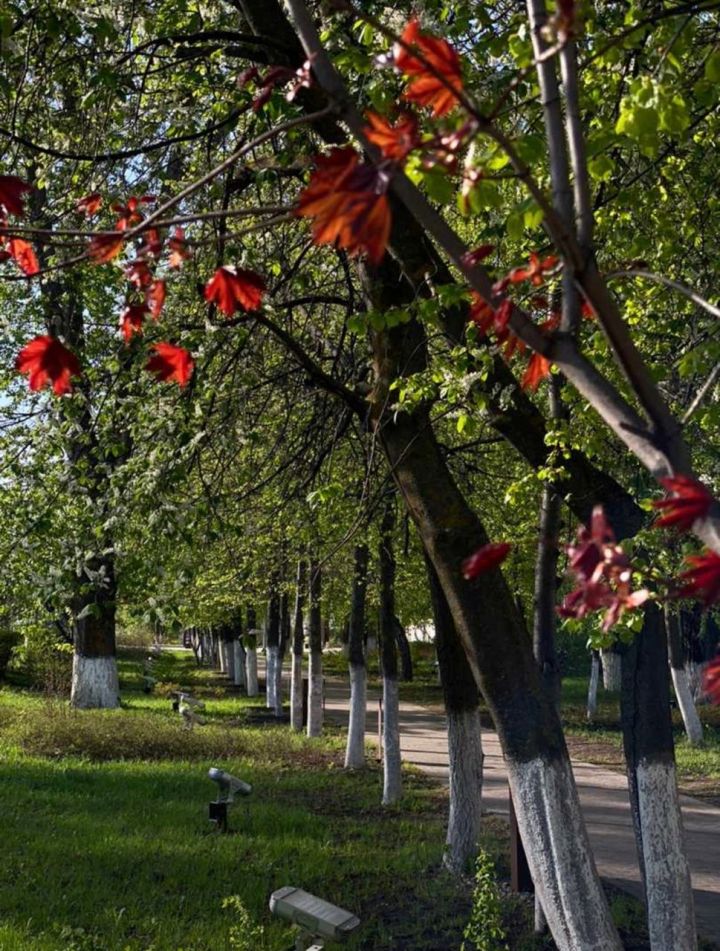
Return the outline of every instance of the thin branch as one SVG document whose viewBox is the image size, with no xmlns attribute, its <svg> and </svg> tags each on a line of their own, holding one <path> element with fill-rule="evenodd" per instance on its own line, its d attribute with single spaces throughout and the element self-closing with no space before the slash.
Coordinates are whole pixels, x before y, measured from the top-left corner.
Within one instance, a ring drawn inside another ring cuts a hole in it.
<svg viewBox="0 0 720 951">
<path fill-rule="evenodd" d="M 687 424 L 709 394 L 720 377 L 720 362 L 718 362 L 710 373 L 683 416 L 682 421 L 683 425 Z"/>
<path fill-rule="evenodd" d="M 611 272 L 605 275 L 605 280 L 610 281 L 616 278 L 640 278 L 656 282 L 676 291 L 715 317 L 720 318 L 720 308 L 712 304 L 688 286 L 657 273 L 641 269 L 626 269 Z"/>
</svg>

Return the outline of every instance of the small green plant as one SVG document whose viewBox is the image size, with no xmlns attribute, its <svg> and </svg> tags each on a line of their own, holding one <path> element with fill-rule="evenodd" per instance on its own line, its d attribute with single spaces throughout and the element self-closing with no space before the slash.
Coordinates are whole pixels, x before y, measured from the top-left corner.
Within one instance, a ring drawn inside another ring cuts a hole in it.
<svg viewBox="0 0 720 951">
<path fill-rule="evenodd" d="M 234 921 L 230 928 L 228 936 L 228 947 L 234 951 L 258 951 L 266 947 L 264 926 L 254 924 L 253 920 L 238 894 L 222 899 L 222 909 L 231 909 L 234 915 Z"/>
<path fill-rule="evenodd" d="M 476 861 L 475 884 L 471 914 L 464 932 L 464 940 L 461 946 L 461 951 L 509 951 L 502 922 L 502 903 L 495 876 L 495 868 L 491 856 L 481 849 Z"/>
</svg>

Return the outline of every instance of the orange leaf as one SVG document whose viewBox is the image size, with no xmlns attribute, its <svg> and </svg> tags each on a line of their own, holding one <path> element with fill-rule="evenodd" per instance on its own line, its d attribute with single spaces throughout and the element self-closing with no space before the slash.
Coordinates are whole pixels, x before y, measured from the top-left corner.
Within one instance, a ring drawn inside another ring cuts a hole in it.
<svg viewBox="0 0 720 951">
<path fill-rule="evenodd" d="M 10 256 L 14 259 L 24 274 L 30 276 L 38 273 L 40 269 L 37 257 L 31 244 L 21 238 L 11 237 L 8 242 Z"/>
<path fill-rule="evenodd" d="M 103 203 L 103 198 L 100 193 L 95 192 L 85 196 L 76 203 L 76 210 L 83 213 L 88 217 L 95 215 L 101 208 Z"/>
<path fill-rule="evenodd" d="M 402 163 L 410 152 L 419 145 L 420 140 L 417 119 L 412 114 L 403 113 L 396 124 L 392 125 L 383 117 L 373 112 L 368 112 L 367 117 L 369 124 L 364 131 L 367 139 L 379 147 L 385 158 Z"/>
<path fill-rule="evenodd" d="M 248 312 L 257 310 L 260 306 L 266 286 L 262 277 L 253 271 L 224 266 L 217 269 L 212 277 L 205 287 L 204 296 L 207 301 L 216 303 L 218 307 L 226 316 L 230 317 L 239 309 Z"/>
<path fill-rule="evenodd" d="M 417 48 L 424 58 L 425 62 L 412 55 L 403 45 L 396 43 L 394 49 L 394 61 L 397 68 L 412 80 L 404 96 L 407 100 L 415 102 L 422 106 L 432 107 L 434 117 L 441 117 L 452 111 L 459 101 L 457 93 L 463 90 L 460 58 L 454 48 L 444 40 L 420 32 L 419 22 L 415 17 L 407 25 L 401 36 L 403 43 Z"/>
<path fill-rule="evenodd" d="M 297 215 L 314 219 L 312 231 L 315 244 L 332 244 L 347 251 L 351 255 L 366 253 L 373 263 L 378 264 L 384 255 L 391 229 L 391 212 L 386 194 L 387 180 L 375 167 L 361 162 L 356 152 L 350 147 L 334 148 L 328 156 L 318 158 L 309 184 L 300 195 Z"/>
<path fill-rule="evenodd" d="M 142 334 L 145 316 L 148 312 L 148 307 L 144 304 L 134 304 L 128 306 L 123 312 L 120 319 L 120 326 L 126 344 L 130 342 L 132 336 L 136 333 Z"/>
<path fill-rule="evenodd" d="M 123 246 L 124 240 L 122 236 L 117 237 L 117 233 L 112 233 L 98 234 L 91 239 L 88 250 L 88 254 L 94 263 L 99 264 L 107 263 L 114 259 L 120 252 Z"/>
<path fill-rule="evenodd" d="M 154 281 L 147 292 L 146 300 L 150 313 L 154 320 L 158 320 L 164 305 L 166 294 L 166 282 L 159 279 Z"/>
<path fill-rule="evenodd" d="M 166 382 L 175 380 L 182 388 L 186 385 L 192 375 L 194 367 L 194 362 L 190 353 L 183 348 L 164 342 L 153 345 L 154 356 L 150 357 L 146 365 L 146 370 L 154 374 L 158 380 Z"/>
<path fill-rule="evenodd" d="M 529 361 L 526 369 L 521 381 L 521 388 L 532 392 L 536 391 L 541 381 L 549 376 L 551 367 L 550 361 L 538 353 L 533 353 Z"/>
<path fill-rule="evenodd" d="M 21 350 L 16 360 L 16 371 L 29 376 L 30 389 L 36 391 L 51 383 L 56 396 L 72 391 L 71 376 L 80 376 L 81 368 L 77 357 L 56 338 L 49 335 L 42 335 L 35 338 Z"/>
</svg>

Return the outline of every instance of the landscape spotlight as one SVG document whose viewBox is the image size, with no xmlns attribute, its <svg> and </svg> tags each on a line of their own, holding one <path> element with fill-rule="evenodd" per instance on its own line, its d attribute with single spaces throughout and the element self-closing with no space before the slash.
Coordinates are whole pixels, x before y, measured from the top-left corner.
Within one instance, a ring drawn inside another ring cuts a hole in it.
<svg viewBox="0 0 720 951">
<path fill-rule="evenodd" d="M 360 926 L 360 920 L 350 912 L 296 887 L 286 885 L 271 894 L 269 905 L 271 913 L 301 928 L 296 945 L 296 951 L 318 951 L 324 947 L 324 939 L 342 943 Z M 313 941 L 311 945 L 306 941 Z"/>
</svg>

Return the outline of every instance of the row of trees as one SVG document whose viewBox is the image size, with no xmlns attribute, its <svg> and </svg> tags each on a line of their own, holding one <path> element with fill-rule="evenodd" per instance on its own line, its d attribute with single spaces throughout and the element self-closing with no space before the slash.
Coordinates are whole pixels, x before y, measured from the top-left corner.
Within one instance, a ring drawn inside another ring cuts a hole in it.
<svg viewBox="0 0 720 951">
<path fill-rule="evenodd" d="M 706 298 L 714 276 L 713 167 L 706 161 L 717 123 L 718 25 L 714 4 L 636 4 L 611 9 L 563 3 L 422 4 L 422 28 L 401 5 L 325 10 L 275 2 L 120 4 L 112 21 L 69 2 L 59 6 L 15 4 L 4 29 L 6 170 L 33 188 L 26 197 L 5 179 L 8 272 L 3 285 L 5 559 L 2 599 L 24 616 L 71 624 L 75 646 L 74 703 L 102 707 L 118 702 L 114 657 L 116 616 L 196 623 L 228 620 L 240 598 L 272 604 L 267 620 L 289 616 L 290 566 L 308 552 L 323 568 L 327 610 L 349 615 L 352 690 L 361 708 L 364 564 L 375 554 L 388 723 L 397 704 L 392 625 L 434 616 L 451 749 L 450 864 L 461 865 L 475 844 L 481 777 L 478 690 L 488 703 L 505 752 L 522 835 L 547 921 L 559 948 L 619 948 L 590 853 L 557 711 L 558 666 L 554 640 L 560 552 L 569 544 L 574 580 L 563 608 L 584 631 L 598 610 L 594 645 L 625 640 L 623 705 L 628 772 L 654 948 L 694 948 L 692 901 L 675 787 L 663 597 L 680 589 L 709 603 L 718 595 L 716 505 L 713 501 L 717 309 Z M 64 390 L 79 367 L 52 343 L 59 339 L 82 367 L 72 393 L 54 401 L 31 395 L 12 370 L 17 353 L 35 334 L 49 339 L 21 358 L 19 368 Z M 670 542 L 647 516 L 659 479 L 668 480 L 664 517 L 683 531 Z M 678 585 L 683 556 L 696 551 L 690 530 L 709 546 Z M 393 581 L 392 537 L 407 576 Z M 393 483 L 403 504 L 399 519 L 387 501 Z M 9 220 L 19 196 L 28 203 L 25 218 Z M 348 759 L 359 755 L 356 719 Z M 152 375 L 184 385 L 158 386 Z"/>
</svg>

